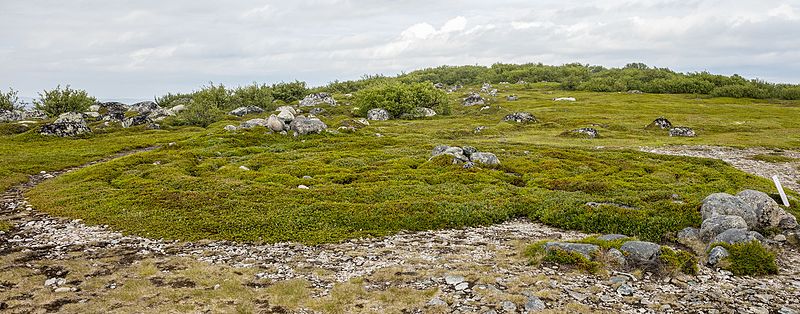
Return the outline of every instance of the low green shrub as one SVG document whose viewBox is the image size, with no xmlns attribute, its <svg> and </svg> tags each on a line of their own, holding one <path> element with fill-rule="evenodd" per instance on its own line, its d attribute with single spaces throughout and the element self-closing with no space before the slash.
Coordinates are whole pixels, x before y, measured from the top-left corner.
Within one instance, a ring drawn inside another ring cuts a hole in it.
<svg viewBox="0 0 800 314">
<path fill-rule="evenodd" d="M 299 81 L 293 82 L 283 82 L 271 85 L 272 96 L 275 100 L 279 100 L 287 104 L 293 104 L 299 100 L 304 98 L 307 93 L 308 95 L 308 89 L 305 82 Z"/>
<path fill-rule="evenodd" d="M 602 264 L 598 262 L 593 261 L 578 253 L 556 248 L 546 251 L 544 246 L 547 241 L 540 241 L 526 247 L 523 255 L 528 258 L 531 265 L 537 265 L 543 262 L 561 265 L 569 265 L 591 273 L 596 273 L 602 268 Z"/>
<path fill-rule="evenodd" d="M 45 90 L 43 94 L 39 92 L 39 99 L 34 102 L 36 109 L 44 111 L 49 116 L 54 117 L 67 112 L 82 112 L 87 110 L 87 108 L 96 102 L 95 98 L 88 95 L 87 91 L 73 89 L 68 85 L 62 89 L 60 85 L 57 88 L 49 91 Z"/>
<path fill-rule="evenodd" d="M 270 110 L 274 109 L 273 100 L 273 93 L 271 88 L 264 84 L 259 84 L 254 82 L 253 84 L 242 87 L 237 87 L 232 94 L 232 101 L 238 106 L 256 106 L 266 110 Z"/>
<path fill-rule="evenodd" d="M 440 114 L 450 114 L 450 109 L 447 95 L 445 92 L 435 88 L 431 83 L 384 83 L 375 85 L 362 90 L 355 94 L 353 102 L 355 106 L 359 108 L 359 114 L 365 116 L 370 109 L 379 108 L 385 109 L 394 117 L 400 117 L 404 114 L 412 114 L 413 109 L 419 107 L 430 108 Z"/>
<path fill-rule="evenodd" d="M 8 111 L 20 109 L 22 106 L 18 97 L 18 92 L 10 87 L 8 92 L 4 92 L 0 91 L 0 110 L 8 110 Z"/>
<path fill-rule="evenodd" d="M 192 94 L 175 93 L 177 94 L 168 93 L 168 94 L 163 95 L 155 98 L 154 102 L 160 106 L 164 108 L 170 108 L 177 105 L 182 104 L 188 104 L 191 100 L 193 96 Z"/>
<path fill-rule="evenodd" d="M 689 252 L 681 250 L 676 251 L 666 246 L 661 246 L 661 252 L 660 259 L 665 268 L 663 271 L 670 272 L 675 272 L 679 271 L 685 274 L 696 275 L 699 270 L 697 260 L 694 255 Z"/>
<path fill-rule="evenodd" d="M 5 221 L 0 221 L 0 231 L 5 232 L 7 232 L 12 229 L 13 225 L 9 222 Z"/>
<path fill-rule="evenodd" d="M 776 263 L 776 254 L 757 241 L 741 243 L 732 244 L 722 243 L 715 243 L 712 247 L 721 246 L 727 250 L 730 255 L 723 260 L 722 268 L 729 271 L 738 276 L 758 276 L 776 274 L 778 273 L 778 267 Z"/>
</svg>

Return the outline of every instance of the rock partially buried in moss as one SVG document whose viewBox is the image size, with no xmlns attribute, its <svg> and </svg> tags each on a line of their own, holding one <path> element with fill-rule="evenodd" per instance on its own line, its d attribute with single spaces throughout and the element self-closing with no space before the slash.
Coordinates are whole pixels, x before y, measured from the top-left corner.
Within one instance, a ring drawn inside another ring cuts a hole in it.
<svg viewBox="0 0 800 314">
<path fill-rule="evenodd" d="M 709 251 L 707 259 L 707 264 L 711 266 L 716 266 L 723 260 L 729 256 L 730 256 L 729 252 L 724 248 L 721 246 L 716 246 Z"/>
<path fill-rule="evenodd" d="M 245 115 L 261 113 L 265 111 L 261 108 L 256 106 L 246 106 L 242 107 L 239 107 L 227 113 L 230 115 L 238 116 L 240 117 Z"/>
<path fill-rule="evenodd" d="M 596 138 L 600 135 L 599 134 L 597 130 L 593 128 L 579 128 L 562 133 L 561 136 L 569 137 L 582 138 L 592 139 Z"/>
<path fill-rule="evenodd" d="M 306 135 L 314 133 L 318 134 L 327 129 L 327 125 L 319 119 L 315 118 L 311 118 L 299 116 L 293 120 L 289 126 L 289 129 L 295 132 L 295 136 L 300 135 Z"/>
<path fill-rule="evenodd" d="M 471 94 L 464 98 L 462 102 L 463 105 L 466 106 L 485 105 L 485 100 L 477 93 L 471 93 Z"/>
<path fill-rule="evenodd" d="M 40 134 L 45 135 L 53 135 L 63 137 L 72 137 L 83 134 L 92 133 L 91 129 L 87 125 L 83 114 L 74 112 L 69 112 L 60 115 L 52 124 L 43 125 L 40 130 Z"/>
<path fill-rule="evenodd" d="M 390 115 L 388 111 L 382 108 L 372 108 L 374 109 L 370 109 L 367 113 L 366 119 L 368 120 L 379 121 L 384 121 L 389 120 L 391 116 Z"/>
<path fill-rule="evenodd" d="M 545 251 L 548 252 L 558 249 L 570 252 L 574 252 L 580 254 L 588 259 L 592 259 L 594 255 L 601 250 L 599 246 L 592 244 L 579 243 L 561 242 L 547 242 L 544 246 Z"/>
<path fill-rule="evenodd" d="M 753 231 L 748 231 L 747 229 L 737 228 L 733 228 L 725 231 L 715 236 L 711 243 L 725 243 L 730 244 L 743 243 L 747 242 L 756 241 L 760 242 L 764 240 L 764 237 L 760 233 Z"/>
<path fill-rule="evenodd" d="M 670 121 L 663 117 L 659 117 L 644 128 L 647 129 L 662 129 L 662 130 L 666 129 L 670 129 L 672 128 L 672 124 Z"/>
<path fill-rule="evenodd" d="M 500 164 L 499 160 L 496 156 L 495 154 L 486 152 L 475 152 L 470 155 L 470 161 L 487 165 L 496 165 Z"/>
<path fill-rule="evenodd" d="M 506 100 L 509 101 L 516 101 L 518 100 L 518 96 L 514 95 L 510 95 L 506 97 Z"/>
<path fill-rule="evenodd" d="M 321 104 L 328 104 L 332 106 L 336 106 L 337 104 L 334 98 L 330 94 L 323 92 L 320 93 L 310 94 L 303 99 L 299 101 L 299 106 L 304 107 L 317 106 Z"/>
<path fill-rule="evenodd" d="M 642 241 L 627 241 L 620 246 L 620 251 L 626 254 L 627 260 L 639 263 L 647 263 L 656 261 L 661 251 L 661 246 L 655 243 Z"/>
<path fill-rule="evenodd" d="M 468 169 L 473 167 L 475 162 L 486 165 L 496 165 L 501 163 L 495 154 L 487 152 L 480 152 L 475 148 L 470 146 L 458 147 L 453 147 L 446 145 L 436 145 L 431 152 L 431 156 L 430 160 L 438 156 L 445 155 L 449 155 L 454 157 L 453 162 L 454 164 L 465 163 L 464 168 Z"/>
<path fill-rule="evenodd" d="M 243 128 L 247 129 L 252 128 L 258 126 L 262 126 L 266 127 L 267 123 L 267 120 L 259 118 L 255 118 L 257 119 L 251 119 L 241 123 L 240 127 Z"/>
<path fill-rule="evenodd" d="M 693 129 L 692 129 L 688 127 L 674 127 L 669 130 L 669 135 L 672 137 L 694 137 L 697 135 L 696 134 Z"/>
<path fill-rule="evenodd" d="M 526 112 L 515 112 L 505 116 L 502 120 L 506 122 L 529 123 L 533 123 L 537 122 L 536 118 L 530 113 Z"/>
</svg>

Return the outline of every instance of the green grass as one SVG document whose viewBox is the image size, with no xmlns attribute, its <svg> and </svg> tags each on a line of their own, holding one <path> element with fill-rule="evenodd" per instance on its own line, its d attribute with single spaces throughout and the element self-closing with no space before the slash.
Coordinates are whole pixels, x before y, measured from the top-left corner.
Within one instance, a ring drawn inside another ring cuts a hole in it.
<svg viewBox="0 0 800 314">
<path fill-rule="evenodd" d="M 500 100 L 509 92 L 520 96 L 519 102 L 498 101 L 490 110 L 454 105 L 453 115 L 417 120 L 377 121 L 356 133 L 315 135 L 296 138 L 267 133 L 263 128 L 226 133 L 221 127 L 234 121 L 220 121 L 202 132 L 176 131 L 149 131 L 154 133 L 185 137 L 177 145 L 113 160 L 45 182 L 27 194 L 35 206 L 55 215 L 76 218 L 141 235 L 185 240 L 214 239 L 275 242 L 296 241 L 310 244 L 332 242 L 355 237 L 389 235 L 402 230 L 423 230 L 494 224 L 516 217 L 526 217 L 558 227 L 601 233 L 620 233 L 657 242 L 672 232 L 701 223 L 697 207 L 706 195 L 716 192 L 734 193 L 747 188 L 768 191 L 773 188 L 769 180 L 749 175 L 716 160 L 656 155 L 636 151 L 637 147 L 671 144 L 702 144 L 790 148 L 800 146 L 800 126 L 788 117 L 800 115 L 798 102 L 768 102 L 743 99 L 711 98 L 700 99 L 687 95 L 640 95 L 532 90 L 518 89 L 501 91 Z M 37 164 L 33 156 L 48 149 L 15 137 L 13 148 L 26 154 L 11 161 L 17 173 L 32 173 L 45 166 L 54 169 L 122 150 L 138 141 L 145 146 L 156 141 L 132 134 L 122 144 L 101 136 L 85 140 L 45 139 L 60 147 L 81 147 L 76 141 L 95 148 L 65 162 Z M 429 158 L 430 150 L 437 144 L 468 145 L 497 154 L 502 165 L 469 170 Z M 697 138 L 670 138 L 665 131 L 646 131 L 643 127 L 661 115 L 675 123 L 696 128 Z M 594 140 L 559 137 L 560 132 L 594 123 L 607 125 L 598 129 L 603 137 Z M 503 116 L 514 111 L 530 111 L 541 123 L 521 125 L 501 121 Z M 322 118 L 332 129 L 351 117 L 343 105 Z M 638 209 L 584 206 L 589 201 L 622 203 Z M 550 100 L 559 96 L 575 96 L 579 101 L 567 104 Z M 672 194 L 679 194 L 685 203 L 672 203 Z M 477 135 L 472 130 L 479 125 L 487 128 Z M 312 187 L 307 190 L 296 189 L 300 183 Z M 252 171 L 239 170 L 243 164 Z"/>
<path fill-rule="evenodd" d="M 758 276 L 769 275 L 778 273 L 778 267 L 776 263 L 776 254 L 757 241 L 741 243 L 734 244 L 720 243 L 712 244 L 712 248 L 716 246 L 721 246 L 729 252 L 730 256 L 724 259 L 722 268 L 731 271 L 734 275 L 741 276 Z"/>
</svg>

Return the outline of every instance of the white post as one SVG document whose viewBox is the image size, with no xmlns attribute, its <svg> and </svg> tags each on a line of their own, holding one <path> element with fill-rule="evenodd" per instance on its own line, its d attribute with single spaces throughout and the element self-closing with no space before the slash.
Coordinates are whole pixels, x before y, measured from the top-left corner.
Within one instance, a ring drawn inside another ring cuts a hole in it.
<svg viewBox="0 0 800 314">
<path fill-rule="evenodd" d="M 773 175 L 772 178 L 781 197 L 784 206 L 789 207 L 790 205 L 784 190 L 779 180 L 777 175 Z"/>
</svg>

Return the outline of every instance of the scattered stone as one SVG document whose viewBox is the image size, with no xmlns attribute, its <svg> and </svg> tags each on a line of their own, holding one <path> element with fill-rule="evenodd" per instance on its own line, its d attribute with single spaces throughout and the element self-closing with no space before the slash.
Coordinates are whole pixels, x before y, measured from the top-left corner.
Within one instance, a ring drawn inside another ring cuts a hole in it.
<svg viewBox="0 0 800 314">
<path fill-rule="evenodd" d="M 568 131 L 567 131 L 561 134 L 562 136 L 577 137 L 591 139 L 595 138 L 599 136 L 599 134 L 597 130 L 593 128 L 578 128 L 580 129 L 576 129 Z"/>
<path fill-rule="evenodd" d="M 744 219 L 740 216 L 726 215 L 715 215 L 703 221 L 700 230 L 700 237 L 705 243 L 713 239 L 718 235 L 730 229 L 747 229 L 747 225 Z"/>
<path fill-rule="evenodd" d="M 492 97 L 496 97 L 498 92 L 498 90 L 497 89 L 493 89 L 488 92 L 488 95 Z"/>
<path fill-rule="evenodd" d="M 515 112 L 504 116 L 503 121 L 509 122 L 511 121 L 519 123 L 533 123 L 537 122 L 536 118 L 530 113 L 526 112 Z"/>
<path fill-rule="evenodd" d="M 488 93 L 492 87 L 491 84 L 487 83 L 483 83 L 480 91 L 482 92 L 480 93 Z"/>
<path fill-rule="evenodd" d="M 379 121 L 385 121 L 390 119 L 390 115 L 388 111 L 382 108 L 372 108 L 374 109 L 370 109 L 367 113 L 366 119 L 368 120 Z"/>
<path fill-rule="evenodd" d="M 327 125 L 318 118 L 312 118 L 308 117 L 298 116 L 289 124 L 289 129 L 295 132 L 295 134 L 304 135 L 315 133 L 318 134 L 327 129 Z"/>
<path fill-rule="evenodd" d="M 447 306 L 447 303 L 440 298 L 438 297 L 434 297 L 428 302 L 427 303 L 428 306 Z"/>
<path fill-rule="evenodd" d="M 247 171 L 251 170 L 247 167 L 243 165 L 239 166 L 240 171 L 241 170 Z"/>
<path fill-rule="evenodd" d="M 626 284 L 621 284 L 616 290 L 617 293 L 622 296 L 631 296 L 634 294 L 634 290 L 630 285 Z"/>
<path fill-rule="evenodd" d="M 462 282 L 460 283 L 455 285 L 454 289 L 457 291 L 462 291 L 467 289 L 468 287 L 469 289 L 469 283 L 467 282 Z"/>
<path fill-rule="evenodd" d="M 267 120 L 259 118 L 254 118 L 256 119 L 251 119 L 241 123 L 240 127 L 243 128 L 251 128 L 259 126 L 267 127 Z"/>
<path fill-rule="evenodd" d="M 630 90 L 626 92 L 629 94 L 643 94 L 643 92 L 639 90 Z"/>
<path fill-rule="evenodd" d="M 485 105 L 485 100 L 477 93 L 470 93 L 467 97 L 463 99 L 462 104 L 465 106 Z"/>
<path fill-rule="evenodd" d="M 529 312 L 533 312 L 542 311 L 546 309 L 546 305 L 545 304 L 542 300 L 535 296 L 529 296 L 526 301 L 524 305 L 524 311 Z"/>
<path fill-rule="evenodd" d="M 287 126 L 283 119 L 273 114 L 267 119 L 266 123 L 266 127 L 272 131 L 275 132 L 279 132 L 287 130 Z M 291 113 L 287 112 L 285 113 L 291 115 Z M 285 112 L 280 112 L 283 113 Z M 293 116 L 292 119 L 294 118 Z"/>
<path fill-rule="evenodd" d="M 457 275 L 446 275 L 445 277 L 445 281 L 448 285 L 452 285 L 452 286 L 456 285 L 465 281 L 465 279 L 463 276 Z"/>
<path fill-rule="evenodd" d="M 517 307 L 515 303 L 511 301 L 502 301 L 500 304 L 500 306 L 504 311 L 508 313 L 512 313 L 516 312 Z"/>
<path fill-rule="evenodd" d="M 724 231 L 715 236 L 711 242 L 712 243 L 723 243 L 732 244 L 749 242 L 754 241 L 761 241 L 765 239 L 760 233 L 753 231 L 749 231 L 743 228 L 732 228 Z"/>
<path fill-rule="evenodd" d="M 299 185 L 296 187 L 299 189 L 309 189 L 309 187 L 305 185 L 301 185 L 303 184 Z"/>
<path fill-rule="evenodd" d="M 304 107 L 317 106 L 321 104 L 328 104 L 332 106 L 336 106 L 337 104 L 333 97 L 327 93 L 323 92 L 321 93 L 311 94 L 306 96 L 304 99 L 300 100 L 299 105 L 300 107 Z"/>
<path fill-rule="evenodd" d="M 297 115 L 298 113 L 298 112 L 294 107 L 290 106 L 281 106 L 275 109 L 277 110 L 274 110 L 278 112 L 287 111 L 289 112 L 293 115 Z"/>
<path fill-rule="evenodd" d="M 662 129 L 670 129 L 672 128 L 672 124 L 670 121 L 663 117 L 659 117 L 644 128 L 647 129 L 657 129 L 655 128 Z"/>
<path fill-rule="evenodd" d="M 445 85 L 442 83 L 436 83 L 432 85 L 435 87 L 433 88 L 441 89 L 445 89 Z"/>
<path fill-rule="evenodd" d="M 262 113 L 265 111 L 261 108 L 256 106 L 242 106 L 244 107 L 239 107 L 229 112 L 228 114 L 241 117 L 242 116 L 252 114 L 257 114 Z"/>
<path fill-rule="evenodd" d="M 606 253 L 609 258 L 615 263 L 619 266 L 624 266 L 628 263 L 627 262 L 623 253 L 617 249 L 615 248 L 611 248 Z"/>
<path fill-rule="evenodd" d="M 612 241 L 629 238 L 628 236 L 620 234 L 607 234 L 597 237 L 598 240 L 607 241 Z"/>
<path fill-rule="evenodd" d="M 693 129 L 692 129 L 688 127 L 674 127 L 669 130 L 669 135 L 672 137 L 694 137 L 697 135 L 696 134 Z"/>
<path fill-rule="evenodd" d="M 233 125 L 226 125 L 224 128 L 224 130 L 229 131 L 236 131 L 237 129 L 237 127 Z"/>
<path fill-rule="evenodd" d="M 510 95 L 506 97 L 506 100 L 509 101 L 516 101 L 518 100 L 518 96 L 514 95 Z"/>
<path fill-rule="evenodd" d="M 710 250 L 707 260 L 708 265 L 713 266 L 717 266 L 722 260 L 730 255 L 729 253 L 724 247 L 720 246 L 716 246 Z"/>
</svg>

